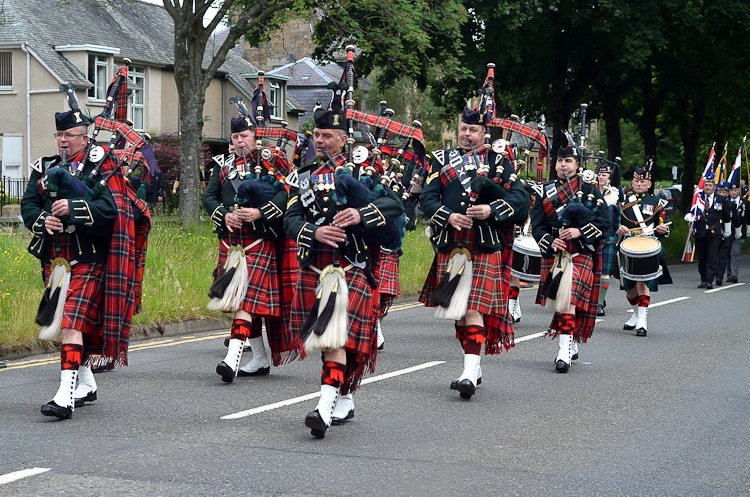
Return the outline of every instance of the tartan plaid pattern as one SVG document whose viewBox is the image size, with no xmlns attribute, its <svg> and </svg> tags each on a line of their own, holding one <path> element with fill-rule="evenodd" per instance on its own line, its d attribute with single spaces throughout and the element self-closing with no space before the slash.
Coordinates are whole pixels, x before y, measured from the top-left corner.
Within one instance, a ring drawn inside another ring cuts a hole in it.
<svg viewBox="0 0 750 497">
<path fill-rule="evenodd" d="M 278 317 L 265 316 L 267 338 L 271 351 L 272 361 L 276 367 L 290 362 L 296 359 L 302 360 L 306 357 L 302 343 L 297 334 L 292 332 L 290 324 L 290 315 L 294 291 L 300 271 L 298 261 L 296 257 L 296 245 L 294 241 L 285 236 L 276 239 L 275 243 L 277 270 L 277 274 L 279 278 L 280 296 L 279 303 L 281 311 Z"/>
<path fill-rule="evenodd" d="M 87 365 L 94 367 L 112 362 L 117 366 L 127 366 L 127 352 L 132 319 L 135 310 L 136 264 L 136 255 L 135 228 L 133 220 L 133 207 L 128 194 L 128 186 L 121 173 L 113 175 L 108 184 L 118 212 L 113 229 L 105 275 L 103 324 L 103 342 L 101 348 L 88 348 L 87 353 L 91 356 Z M 101 169 L 102 175 L 105 176 L 115 168 L 114 161 L 107 160 Z"/>
<path fill-rule="evenodd" d="M 586 342 L 593 332 L 596 320 L 596 313 L 601 283 L 601 258 L 599 254 L 601 250 L 601 241 L 595 244 L 596 252 L 592 254 L 580 254 L 573 259 L 574 268 L 571 295 L 571 302 L 576 308 L 576 326 L 572 336 L 576 342 Z M 543 285 L 554 263 L 554 257 L 541 258 L 541 278 L 536 300 L 536 304 L 545 305 L 547 300 L 542 293 Z M 554 338 L 559 335 L 560 330 L 551 327 L 546 335 Z"/>
<path fill-rule="evenodd" d="M 399 122 L 384 116 L 380 116 L 352 109 L 346 109 L 346 119 L 352 119 L 357 122 L 364 123 L 377 128 L 383 128 L 390 132 L 405 138 L 412 138 L 412 145 L 416 154 L 419 158 L 420 162 L 424 164 L 426 160 L 425 141 L 421 128 Z"/>
<path fill-rule="evenodd" d="M 377 315 L 372 291 L 362 270 L 354 267 L 346 272 L 349 295 L 348 308 L 349 338 L 345 347 L 347 354 L 347 367 L 344 379 L 343 393 L 356 390 L 362 378 L 366 374 L 374 372 L 377 358 L 377 334 L 375 330 Z M 294 292 L 290 318 L 292 331 L 296 334 L 311 310 L 316 298 L 315 290 L 319 282 L 319 275 L 309 268 L 301 270 Z M 319 247 L 313 265 L 319 269 L 331 264 L 338 255 L 337 250 L 330 247 Z M 346 267 L 349 263 L 342 259 L 342 267 Z"/>
<path fill-rule="evenodd" d="M 601 259 L 602 261 L 602 275 L 612 275 L 618 262 L 617 257 L 616 237 L 610 237 L 602 243 Z"/>
<path fill-rule="evenodd" d="M 123 64 L 116 73 L 107 91 L 107 97 L 112 96 L 115 98 L 114 103 L 114 118 L 118 121 L 124 122 L 127 118 L 127 111 L 128 103 L 127 88 L 128 68 L 127 64 Z M 117 89 L 117 96 L 113 95 L 114 88 L 118 83 L 119 78 L 119 86 Z"/>
<path fill-rule="evenodd" d="M 513 225 L 504 225 L 500 228 L 508 242 L 508 246 L 503 250 L 491 253 L 476 252 L 473 229 L 457 231 L 451 227 L 454 247 L 461 245 L 471 252 L 473 267 L 472 289 L 469 296 L 467 309 L 476 311 L 484 316 L 486 333 L 485 354 L 496 354 L 501 352 L 503 347 L 507 350 L 513 346 L 514 329 L 507 307 L 507 296 L 510 290 L 510 270 L 512 262 Z M 449 265 L 450 253 L 440 253 L 436 254 L 418 300 L 428 307 L 435 307 L 428 301 Z"/>
<path fill-rule="evenodd" d="M 131 146 L 117 153 L 117 156 L 121 159 L 125 159 L 131 164 L 136 162 L 136 153 L 140 154 L 140 160 L 144 160 L 142 155 L 138 150 L 145 142 L 141 134 L 137 132 L 126 124 L 101 115 L 98 115 L 95 121 L 95 129 L 102 131 L 107 131 L 120 134 Z"/>
<path fill-rule="evenodd" d="M 378 260 L 380 285 L 379 288 L 381 296 L 381 302 L 384 297 L 389 296 L 393 298 L 400 298 L 399 273 L 399 269 L 400 257 L 396 251 L 388 252 L 382 251 Z"/>
<path fill-rule="evenodd" d="M 543 156 L 549 163 L 549 142 L 546 135 L 543 130 L 536 129 L 520 122 L 508 119 L 495 118 L 485 125 L 492 127 L 498 127 L 521 134 L 535 141 L 539 144 L 539 148 L 540 164 Z"/>
<path fill-rule="evenodd" d="M 246 251 L 246 257 L 248 276 L 248 284 L 246 294 L 239 308 L 255 316 L 281 316 L 281 309 L 280 302 L 281 296 L 276 258 L 275 244 L 274 240 L 263 240 L 262 242 Z M 225 244 L 219 241 L 219 248 L 218 267 L 222 268 L 227 259 L 228 250 Z M 245 247 L 253 243 L 256 239 L 246 239 L 241 236 L 232 236 L 233 243 L 237 243 Z"/>
<path fill-rule="evenodd" d="M 274 139 L 283 138 L 291 142 L 293 141 L 296 142 L 298 133 L 297 131 L 286 128 L 278 127 L 257 127 L 255 134 L 256 138 L 263 139 L 261 138 Z"/>
<path fill-rule="evenodd" d="M 448 183 L 453 180 L 457 178 L 457 174 L 454 168 L 449 165 L 442 167 L 439 176 L 442 187 L 445 188 Z"/>
<path fill-rule="evenodd" d="M 135 254 L 135 270 L 134 293 L 134 314 L 139 314 L 142 310 L 142 285 L 147 253 L 148 237 L 151 227 L 151 218 L 149 208 L 143 199 L 137 198 L 137 194 L 131 184 L 128 183 L 127 191 L 134 210 L 139 210 L 143 217 L 144 222 L 135 227 L 135 238 L 134 242 Z"/>
<path fill-rule="evenodd" d="M 285 154 L 281 152 L 278 158 L 275 162 L 274 175 L 278 181 L 283 180 L 288 172 L 290 166 Z M 254 173 L 254 168 L 257 162 L 257 151 L 252 151 L 251 154 L 245 157 L 245 173 Z M 222 187 L 228 181 L 230 181 L 229 176 L 230 169 L 227 167 L 222 167 L 220 170 L 220 180 Z M 261 158 L 262 167 L 267 171 L 271 171 L 274 165 L 273 160 L 267 161 Z M 238 154 L 235 158 L 235 164 L 243 164 L 243 160 Z"/>
<path fill-rule="evenodd" d="M 79 262 L 71 267 L 71 279 L 64 308 L 61 327 L 74 329 L 83 332 L 87 339 L 92 335 L 100 333 L 101 317 L 100 313 L 104 287 L 104 280 L 105 260 L 88 263 Z M 49 279 L 51 272 L 51 263 L 44 263 L 45 282 Z"/>
<path fill-rule="evenodd" d="M 579 182 L 577 177 L 570 179 L 570 185 L 572 189 L 568 186 L 568 181 L 561 182 L 557 187 L 557 194 L 562 205 L 567 205 L 568 203 L 579 190 Z M 558 215 L 556 212 L 554 207 L 547 196 L 543 194 L 542 199 L 542 205 L 548 218 L 553 219 L 557 219 Z"/>
</svg>

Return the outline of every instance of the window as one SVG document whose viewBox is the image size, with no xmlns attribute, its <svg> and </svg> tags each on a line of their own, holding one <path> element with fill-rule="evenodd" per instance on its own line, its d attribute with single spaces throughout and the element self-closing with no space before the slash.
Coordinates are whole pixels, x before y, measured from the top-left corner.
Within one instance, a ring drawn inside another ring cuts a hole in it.
<svg viewBox="0 0 750 497">
<path fill-rule="evenodd" d="M 270 89 L 268 98 L 268 102 L 270 109 L 270 113 L 272 118 L 283 119 L 283 114 L 281 106 L 283 103 L 283 99 L 282 90 L 280 87 L 280 85 L 274 82 L 270 82 Z"/>
<path fill-rule="evenodd" d="M 129 68 L 128 75 L 130 80 L 135 83 L 132 89 L 132 93 L 130 99 L 130 107 L 129 111 L 130 117 L 133 122 L 133 128 L 138 131 L 144 131 L 144 113 L 145 91 L 145 67 L 133 66 Z"/>
<path fill-rule="evenodd" d="M 8 51 L 6 52 L 0 52 L 0 90 L 11 90 L 13 85 L 12 72 L 12 52 Z"/>
<path fill-rule="evenodd" d="M 89 89 L 88 93 L 89 99 L 105 101 L 108 81 L 107 80 L 108 57 L 99 55 L 89 55 L 88 78 L 93 85 L 93 87 Z"/>
</svg>

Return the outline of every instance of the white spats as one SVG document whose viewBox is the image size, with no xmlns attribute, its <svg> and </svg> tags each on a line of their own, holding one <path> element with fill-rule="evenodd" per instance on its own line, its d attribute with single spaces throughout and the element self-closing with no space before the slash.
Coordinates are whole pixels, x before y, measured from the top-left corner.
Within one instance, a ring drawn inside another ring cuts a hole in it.
<svg viewBox="0 0 750 497">
<path fill-rule="evenodd" d="M 75 390 L 74 395 L 75 400 L 80 404 L 78 401 L 82 399 L 86 399 L 91 394 L 97 391 L 97 385 L 94 376 L 90 367 L 84 366 L 80 366 L 78 370 L 78 386 Z"/>
<path fill-rule="evenodd" d="M 242 354 L 244 346 L 244 340 L 234 339 L 230 339 L 228 347 L 226 356 L 223 362 L 236 373 L 238 369 Z"/>
<path fill-rule="evenodd" d="M 514 323 L 520 322 L 522 315 L 520 303 L 518 299 L 508 299 L 508 310 L 512 319 Z"/>
<path fill-rule="evenodd" d="M 379 319 L 377 322 L 377 345 L 379 349 L 383 344 L 384 342 L 384 336 L 382 332 L 381 326 L 381 322 Z"/>
<path fill-rule="evenodd" d="M 61 379 L 58 391 L 52 400 L 58 406 L 65 408 L 74 408 L 74 394 L 78 370 L 61 370 Z"/>
<path fill-rule="evenodd" d="M 571 351 L 572 347 L 573 339 L 572 335 L 565 335 L 561 334 L 559 337 L 559 346 L 558 353 L 555 360 L 555 364 L 561 361 L 569 366 L 571 362 L 571 358 L 572 354 Z"/>
<path fill-rule="evenodd" d="M 342 396 L 339 396 L 332 413 L 331 424 L 336 425 L 345 423 L 348 420 L 354 417 L 354 405 L 352 392 Z"/>
<path fill-rule="evenodd" d="M 247 339 L 247 342 L 250 346 L 252 350 L 253 356 L 251 361 L 240 369 L 242 371 L 246 373 L 255 373 L 262 369 L 269 368 L 270 366 L 270 362 L 264 345 L 263 336 L 260 337 Z"/>
<path fill-rule="evenodd" d="M 624 324 L 623 329 L 626 330 L 631 330 L 635 329 L 639 319 L 640 310 L 641 308 L 637 305 L 633 305 L 633 314 L 628 321 Z"/>
<path fill-rule="evenodd" d="M 647 331 L 648 327 L 647 321 L 648 315 L 648 307 L 642 307 L 638 306 L 639 311 L 637 317 L 637 321 L 635 327 L 637 331 Z"/>
<path fill-rule="evenodd" d="M 469 354 L 464 354 L 464 370 L 459 378 L 459 382 L 462 380 L 467 379 L 471 381 L 474 386 L 476 386 L 479 375 L 480 367 L 480 362 L 481 356 L 477 355 Z"/>
</svg>

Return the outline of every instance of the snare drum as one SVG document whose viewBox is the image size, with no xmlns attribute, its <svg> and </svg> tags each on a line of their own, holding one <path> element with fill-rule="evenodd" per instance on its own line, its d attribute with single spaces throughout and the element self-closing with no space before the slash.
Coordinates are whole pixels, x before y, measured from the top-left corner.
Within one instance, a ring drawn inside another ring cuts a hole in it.
<svg viewBox="0 0 750 497">
<path fill-rule="evenodd" d="M 648 281 L 659 277 L 662 273 L 662 268 L 660 264 L 661 243 L 657 238 L 642 236 L 627 238 L 621 242 L 620 247 L 621 277 L 634 281 Z"/>
<path fill-rule="evenodd" d="M 516 237 L 513 244 L 513 258 L 511 271 L 511 275 L 527 282 L 537 282 L 540 280 L 541 266 L 541 252 L 534 238 L 530 236 Z"/>
</svg>

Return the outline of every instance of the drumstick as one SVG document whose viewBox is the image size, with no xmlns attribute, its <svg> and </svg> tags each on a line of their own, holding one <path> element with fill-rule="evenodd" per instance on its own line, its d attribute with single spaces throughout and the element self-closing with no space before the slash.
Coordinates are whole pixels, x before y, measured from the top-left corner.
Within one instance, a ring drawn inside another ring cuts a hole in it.
<svg viewBox="0 0 750 497">
<path fill-rule="evenodd" d="M 646 234 L 655 231 L 656 227 L 650 229 L 644 230 L 644 228 L 636 227 L 638 228 L 633 228 L 628 230 L 628 232 L 640 232 L 640 234 Z M 670 222 L 664 223 L 657 226 L 668 226 L 672 224 L 671 220 Z"/>
</svg>

